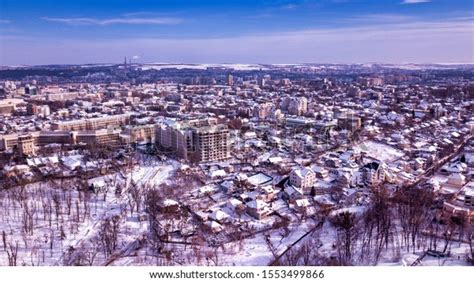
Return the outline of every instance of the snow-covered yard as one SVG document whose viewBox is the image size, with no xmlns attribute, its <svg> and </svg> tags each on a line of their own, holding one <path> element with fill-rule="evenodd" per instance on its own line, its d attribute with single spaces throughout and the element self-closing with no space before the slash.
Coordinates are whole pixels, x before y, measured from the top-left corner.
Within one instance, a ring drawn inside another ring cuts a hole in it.
<svg viewBox="0 0 474 282">
<path fill-rule="evenodd" d="M 403 156 L 404 154 L 403 152 L 391 146 L 382 143 L 371 141 L 370 140 L 359 144 L 354 147 L 358 149 L 362 152 L 365 152 L 368 156 L 385 162 L 391 162 Z"/>
</svg>

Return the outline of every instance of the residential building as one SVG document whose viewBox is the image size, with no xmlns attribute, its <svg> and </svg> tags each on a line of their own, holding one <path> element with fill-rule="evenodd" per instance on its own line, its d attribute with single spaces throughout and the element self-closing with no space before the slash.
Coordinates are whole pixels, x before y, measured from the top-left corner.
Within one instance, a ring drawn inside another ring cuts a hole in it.
<svg viewBox="0 0 474 282">
<path fill-rule="evenodd" d="M 316 176 L 312 169 L 305 167 L 301 167 L 303 168 L 298 168 L 293 170 L 290 174 L 290 184 L 298 188 L 305 189 L 310 188 L 314 185 Z"/>
</svg>

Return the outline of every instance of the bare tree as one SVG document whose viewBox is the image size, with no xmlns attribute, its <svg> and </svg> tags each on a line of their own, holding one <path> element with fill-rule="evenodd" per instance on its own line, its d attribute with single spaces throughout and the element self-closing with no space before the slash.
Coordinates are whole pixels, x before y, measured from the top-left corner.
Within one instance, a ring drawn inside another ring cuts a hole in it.
<svg viewBox="0 0 474 282">
<path fill-rule="evenodd" d="M 6 233 L 3 229 L 2 231 L 2 236 L 3 250 L 6 251 L 7 249 L 7 244 L 6 240 L 7 238 Z"/>
<path fill-rule="evenodd" d="M 339 260 L 345 265 L 351 265 L 354 252 L 354 244 L 357 239 L 358 233 L 357 223 L 358 221 L 355 215 L 351 213 L 347 212 L 343 212 L 335 216 L 334 224 L 337 229 L 337 241 Z"/>
<path fill-rule="evenodd" d="M 116 250 L 118 242 L 118 237 L 120 225 L 120 216 L 117 215 L 110 218 L 104 220 L 99 228 L 99 235 L 100 241 L 102 245 L 103 250 L 106 257 L 113 253 Z"/>
<path fill-rule="evenodd" d="M 384 189 L 375 189 L 372 204 L 363 215 L 363 228 L 361 232 L 361 250 L 360 255 L 361 259 L 367 263 L 377 264 L 377 263 L 384 248 L 388 248 L 391 233 L 393 228 L 391 211 L 387 195 Z"/>
<path fill-rule="evenodd" d="M 131 213 L 133 213 L 133 205 L 135 208 L 137 213 L 140 211 L 142 199 L 141 190 L 138 186 L 137 184 L 132 182 L 129 189 L 129 192 L 131 196 L 130 202 L 132 202 L 133 200 L 134 205 L 130 204 L 131 209 Z"/>
<path fill-rule="evenodd" d="M 467 260 L 470 261 L 471 265 L 474 265 L 474 225 L 472 224 L 470 225 L 469 225 L 465 234 L 467 241 L 469 245 L 469 252 Z"/>
<path fill-rule="evenodd" d="M 9 266 L 17 266 L 18 248 L 18 242 L 16 242 L 14 246 L 10 243 L 8 248 L 7 253 L 8 258 Z"/>
<path fill-rule="evenodd" d="M 34 227 L 34 216 L 36 212 L 36 206 L 32 202 L 31 205 L 25 202 L 23 209 L 22 224 L 23 222 L 23 230 L 26 234 L 33 235 Z"/>
<path fill-rule="evenodd" d="M 433 195 L 432 191 L 415 187 L 410 187 L 405 189 L 402 188 L 398 193 L 395 200 L 396 202 L 397 213 L 403 234 L 404 243 L 408 252 L 411 248 L 414 253 L 417 248 L 417 240 L 423 228 L 428 225 L 434 216 L 430 209 L 433 204 Z"/>
</svg>

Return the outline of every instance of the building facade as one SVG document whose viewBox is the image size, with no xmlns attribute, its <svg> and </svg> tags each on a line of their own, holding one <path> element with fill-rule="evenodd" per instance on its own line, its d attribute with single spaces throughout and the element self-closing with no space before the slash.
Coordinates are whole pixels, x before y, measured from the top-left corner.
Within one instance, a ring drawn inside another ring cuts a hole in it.
<svg viewBox="0 0 474 282">
<path fill-rule="evenodd" d="M 220 161 L 230 158 L 229 137 L 229 131 L 226 125 L 218 125 L 214 119 L 207 119 L 205 120 L 195 120 L 186 122 L 166 123 L 160 124 L 156 129 L 156 141 L 157 147 L 172 153 L 179 158 L 194 162 L 201 162 Z"/>
<path fill-rule="evenodd" d="M 316 177 L 315 173 L 309 168 L 303 167 L 305 168 L 298 168 L 293 170 L 290 174 L 290 184 L 295 187 L 303 189 L 310 188 L 314 185 Z"/>
</svg>

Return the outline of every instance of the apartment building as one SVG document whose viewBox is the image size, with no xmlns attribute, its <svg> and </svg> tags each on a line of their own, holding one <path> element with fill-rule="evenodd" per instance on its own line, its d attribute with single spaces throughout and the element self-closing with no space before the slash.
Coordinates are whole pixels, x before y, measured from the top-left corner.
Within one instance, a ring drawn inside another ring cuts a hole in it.
<svg viewBox="0 0 474 282">
<path fill-rule="evenodd" d="M 75 100 L 79 97 L 79 93 L 74 92 L 71 92 L 67 93 L 50 93 L 46 95 L 46 99 L 49 101 L 60 101 Z"/>
<path fill-rule="evenodd" d="M 35 144 L 34 137 L 31 135 L 24 135 L 18 137 L 18 149 L 20 154 L 23 155 L 30 156 L 35 154 Z"/>
<path fill-rule="evenodd" d="M 7 150 L 12 149 L 17 146 L 18 142 L 18 135 L 16 134 L 9 134 L 7 135 L 0 135 L 0 150 Z"/>
<path fill-rule="evenodd" d="M 15 110 L 15 106 L 10 104 L 1 104 L 0 102 L 0 115 L 11 115 Z"/>
<path fill-rule="evenodd" d="M 350 131 L 355 131 L 360 129 L 362 125 L 362 123 L 361 118 L 352 114 L 347 114 L 338 118 L 337 122 L 339 127 Z"/>
<path fill-rule="evenodd" d="M 87 124 L 86 120 L 71 120 L 73 121 L 68 121 L 56 122 L 51 124 L 51 129 L 53 130 L 66 131 L 70 131 L 87 130 Z"/>
<path fill-rule="evenodd" d="M 120 134 L 121 130 L 116 130 L 100 129 L 102 130 L 84 131 L 78 132 L 73 135 L 73 139 L 76 144 L 84 143 L 85 144 L 93 144 L 110 145 L 112 146 L 120 144 Z"/>
<path fill-rule="evenodd" d="M 10 99 L 6 99 L 0 100 L 0 115 L 11 115 L 17 108 L 17 106 L 21 106 L 26 104 L 22 99 L 18 99 L 12 98 Z"/>
<path fill-rule="evenodd" d="M 212 126 L 209 126 L 197 128 L 192 128 L 194 148 L 197 153 L 200 162 L 204 162 L 220 160 L 224 160 L 230 157 L 229 142 L 229 132 L 227 126 L 221 125 L 216 125 Z"/>
<path fill-rule="evenodd" d="M 217 125 L 215 119 L 202 119 L 183 122 L 161 123 L 156 130 L 156 143 L 159 148 L 170 152 L 178 157 L 189 161 L 204 162 L 224 160 L 230 158 L 229 137 L 229 131 L 226 125 Z"/>
<path fill-rule="evenodd" d="M 103 129 L 99 130 L 73 131 L 46 131 L 34 132 L 28 135 L 23 136 L 19 136 L 15 134 L 0 136 L 0 150 L 5 150 L 17 148 L 21 154 L 28 155 L 33 155 L 35 152 L 35 146 L 45 146 L 51 144 L 73 145 L 80 144 L 91 144 L 110 145 L 114 146 L 121 143 L 120 135 L 121 131 L 120 129 L 110 130 L 112 129 Z"/>
<path fill-rule="evenodd" d="M 109 127 L 116 127 L 125 125 L 130 122 L 130 114 L 123 114 L 121 115 L 117 115 L 86 119 L 78 120 L 66 121 L 56 122 L 51 125 L 52 130 L 68 131 L 72 131 L 93 130 L 101 129 Z"/>
<path fill-rule="evenodd" d="M 73 137 L 73 133 L 69 131 L 41 131 L 35 135 L 36 143 L 39 146 L 44 146 L 50 144 L 73 144 L 74 142 Z"/>
<path fill-rule="evenodd" d="M 140 126 L 133 126 L 125 129 L 123 133 L 129 136 L 129 142 L 134 143 L 146 142 L 146 143 L 150 142 L 154 142 L 156 134 L 155 133 L 155 125 L 144 125 Z"/>
</svg>

